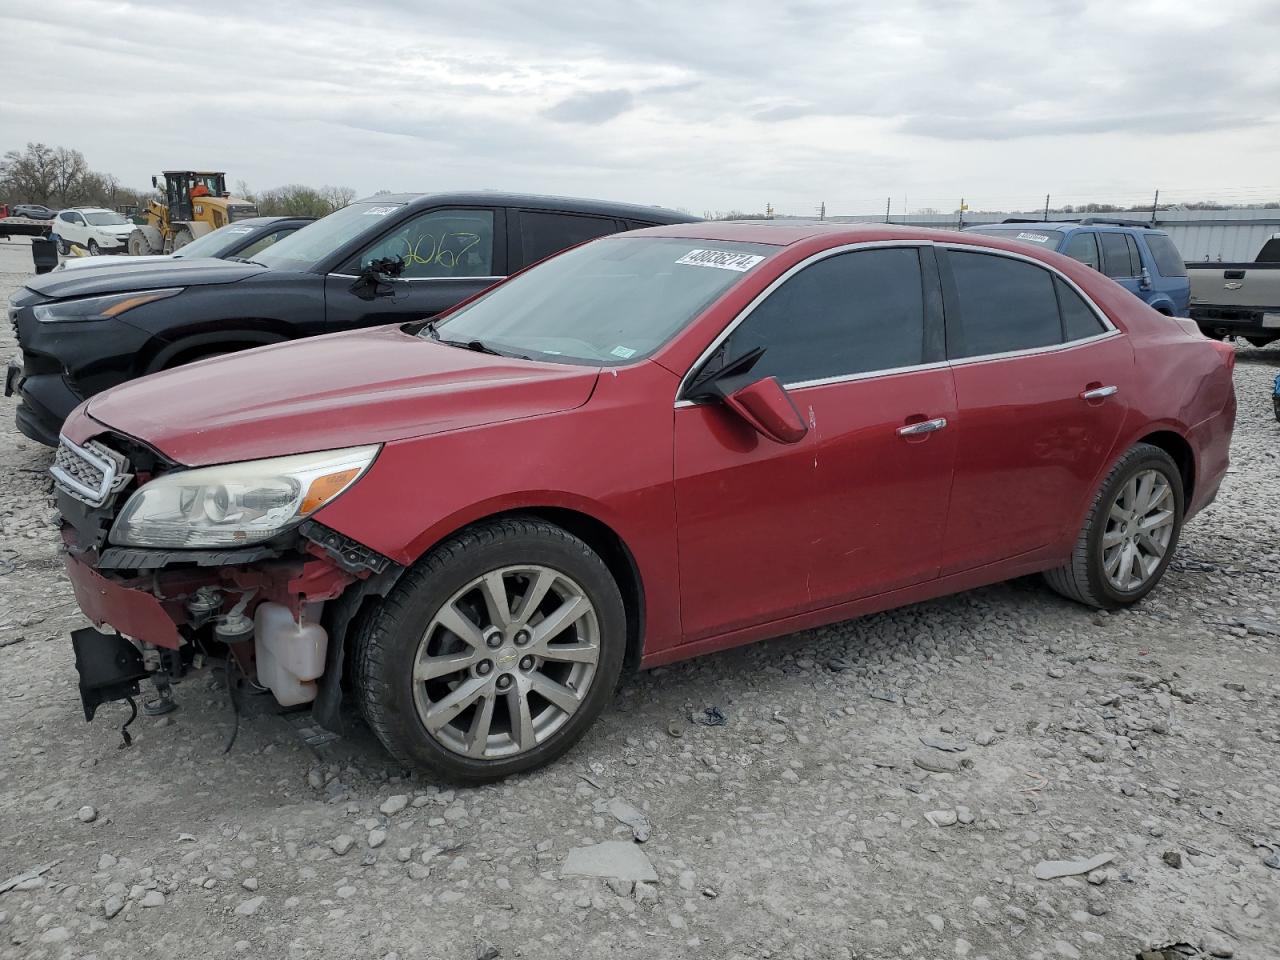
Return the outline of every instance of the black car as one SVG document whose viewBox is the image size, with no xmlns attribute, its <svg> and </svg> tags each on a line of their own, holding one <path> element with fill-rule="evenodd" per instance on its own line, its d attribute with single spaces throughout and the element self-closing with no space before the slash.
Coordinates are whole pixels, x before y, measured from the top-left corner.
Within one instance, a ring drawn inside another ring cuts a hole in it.
<svg viewBox="0 0 1280 960">
<path fill-rule="evenodd" d="M 67 259 L 54 269 L 60 271 L 90 269 L 108 269 L 121 264 L 135 264 L 143 262 L 165 262 L 187 258 L 193 259 L 206 258 L 253 260 L 263 250 L 316 219 L 309 217 L 279 217 L 258 217 L 239 220 L 209 232 L 184 245 L 172 254 L 151 255 L 125 258 L 94 258 L 80 257 Z"/>
<path fill-rule="evenodd" d="M 56 216 L 56 211 L 40 204 L 14 204 L 10 210 L 10 216 L 41 220 L 51 220 Z"/>
<path fill-rule="evenodd" d="M 16 416 L 19 430 L 29 438 L 55 446 L 62 421 L 83 399 L 130 379 L 211 356 L 312 335 L 430 317 L 479 292 L 506 275 L 572 245 L 620 231 L 699 219 L 686 214 L 654 207 L 527 195 L 476 192 L 421 195 L 378 195 L 350 205 L 294 233 L 244 261 L 183 258 L 161 262 L 115 261 L 110 268 L 57 271 L 34 277 L 10 299 L 8 312 L 23 354 L 22 365 L 11 364 L 6 374 L 5 395 L 22 394 Z"/>
</svg>

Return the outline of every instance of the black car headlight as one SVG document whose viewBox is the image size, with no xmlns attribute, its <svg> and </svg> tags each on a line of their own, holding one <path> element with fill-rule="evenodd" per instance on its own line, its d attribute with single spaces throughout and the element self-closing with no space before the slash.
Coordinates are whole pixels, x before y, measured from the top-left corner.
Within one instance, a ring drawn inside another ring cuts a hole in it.
<svg viewBox="0 0 1280 960">
<path fill-rule="evenodd" d="M 136 307 L 180 294 L 185 288 L 178 287 L 152 290 L 129 292 L 84 298 L 49 302 L 35 306 L 32 311 L 35 319 L 41 322 L 66 322 L 102 320 L 117 317 Z"/>
</svg>

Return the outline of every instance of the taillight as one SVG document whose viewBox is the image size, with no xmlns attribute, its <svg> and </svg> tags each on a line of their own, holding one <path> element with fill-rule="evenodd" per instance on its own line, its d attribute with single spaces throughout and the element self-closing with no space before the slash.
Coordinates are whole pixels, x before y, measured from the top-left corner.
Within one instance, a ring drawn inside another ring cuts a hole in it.
<svg viewBox="0 0 1280 960">
<path fill-rule="evenodd" d="M 1233 373 L 1236 359 L 1236 351 L 1233 345 L 1228 342 L 1216 341 L 1211 341 L 1211 345 L 1218 351 L 1223 358 L 1229 373 Z"/>
</svg>

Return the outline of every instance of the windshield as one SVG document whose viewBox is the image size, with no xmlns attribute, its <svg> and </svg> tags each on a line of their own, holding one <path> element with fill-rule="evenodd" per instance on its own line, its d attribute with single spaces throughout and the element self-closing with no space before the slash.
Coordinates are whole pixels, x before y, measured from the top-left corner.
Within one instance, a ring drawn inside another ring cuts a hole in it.
<svg viewBox="0 0 1280 960">
<path fill-rule="evenodd" d="M 253 228 L 244 226 L 226 225 L 188 243 L 175 252 L 174 257 L 183 258 L 220 257 L 248 234 L 253 233 Z"/>
<path fill-rule="evenodd" d="M 1016 228 L 1000 227 L 978 228 L 969 228 L 968 232 L 998 237 L 1008 240 L 1014 240 L 1045 249 L 1058 250 L 1065 235 L 1062 231 L 1037 229 L 1033 227 L 1021 226 Z"/>
<path fill-rule="evenodd" d="M 403 203 L 369 201 L 352 204 L 312 223 L 258 253 L 253 259 L 266 266 L 279 269 L 307 270 L 354 238 L 364 233 L 381 229 L 386 217 L 398 211 Z"/>
<path fill-rule="evenodd" d="M 478 341 L 492 350 L 544 360 L 615 364 L 631 362 L 649 355 L 723 293 L 778 249 L 772 245 L 648 237 L 610 237 L 570 250 L 501 285 L 437 324 L 434 331 L 441 339 L 464 343 Z M 419 336 L 431 336 L 430 327 Z"/>
<path fill-rule="evenodd" d="M 86 213 L 85 217 L 88 223 L 95 226 L 124 225 L 131 222 L 116 212 L 99 212 L 97 213 Z"/>
</svg>

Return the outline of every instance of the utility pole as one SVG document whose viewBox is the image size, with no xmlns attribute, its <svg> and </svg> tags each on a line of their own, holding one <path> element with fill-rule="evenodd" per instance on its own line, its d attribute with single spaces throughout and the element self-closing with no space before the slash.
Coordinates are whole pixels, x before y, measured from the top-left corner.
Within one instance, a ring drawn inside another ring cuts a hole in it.
<svg viewBox="0 0 1280 960">
<path fill-rule="evenodd" d="M 1154 196 L 1151 214 L 1151 223 L 1155 225 L 1159 198 L 1159 190 L 1157 189 Z"/>
<path fill-rule="evenodd" d="M 1049 218 L 1050 199 L 1050 195 L 1046 193 L 1044 212 L 1043 220 L 1047 222 Z"/>
<path fill-rule="evenodd" d="M 826 213 L 825 201 L 821 201 L 819 208 L 819 217 L 820 221 L 824 221 Z"/>
<path fill-rule="evenodd" d="M 886 207 L 884 219 L 884 223 L 889 223 L 890 219 L 891 197 L 886 199 Z"/>
<path fill-rule="evenodd" d="M 767 219 L 774 219 L 774 209 L 771 203 L 767 202 L 765 211 Z"/>
<path fill-rule="evenodd" d="M 964 214 L 967 209 L 964 197 L 961 197 L 959 205 L 959 217 L 957 227 L 958 230 L 962 230 L 964 226 Z"/>
</svg>

